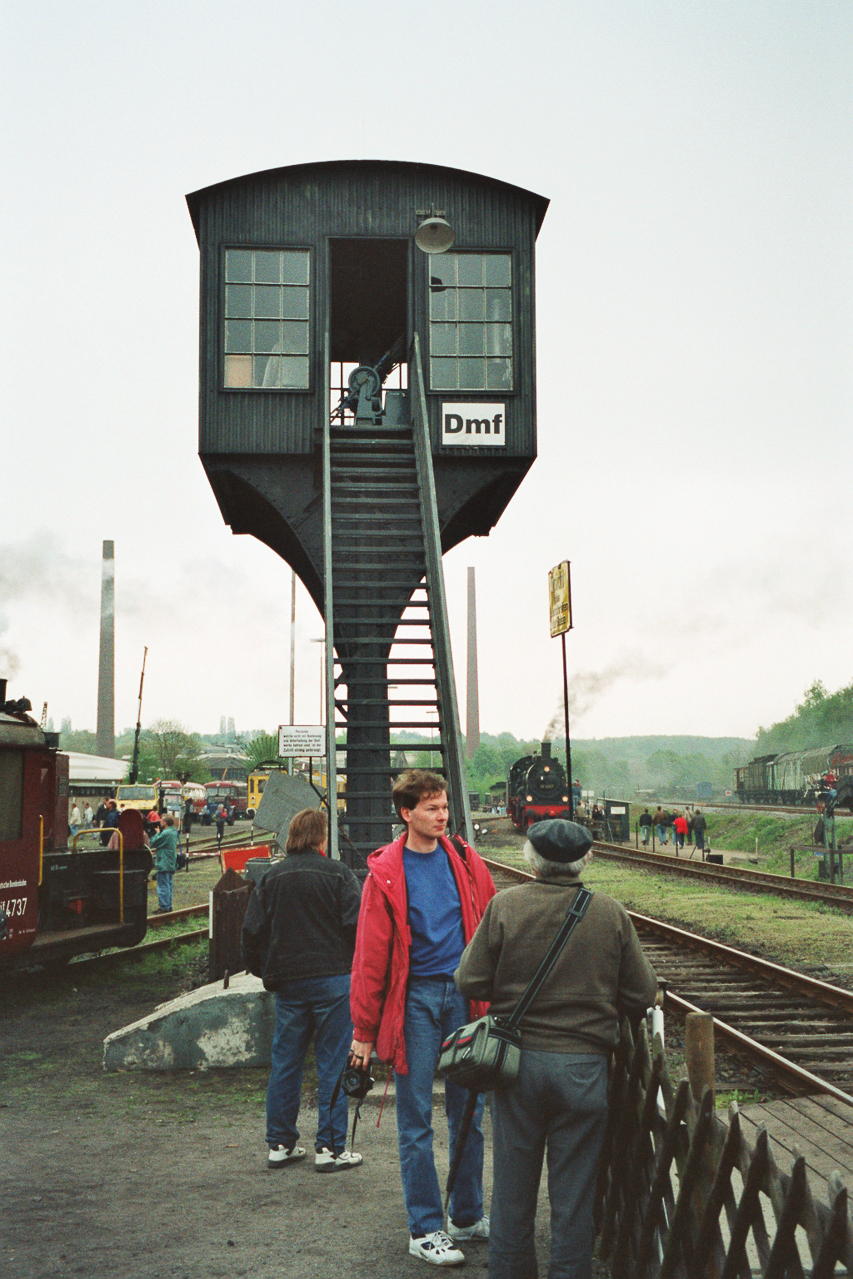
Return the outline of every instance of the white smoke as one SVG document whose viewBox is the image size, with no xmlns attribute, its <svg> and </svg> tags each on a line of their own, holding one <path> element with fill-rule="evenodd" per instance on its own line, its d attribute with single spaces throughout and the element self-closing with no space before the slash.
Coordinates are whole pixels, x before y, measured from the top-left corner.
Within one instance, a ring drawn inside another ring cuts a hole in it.
<svg viewBox="0 0 853 1279">
<path fill-rule="evenodd" d="M 11 648 L 0 639 L 0 677 L 11 678 L 19 671 L 20 661 Z M 9 627 L 8 617 L 0 610 L 0 638 Z"/>
<path fill-rule="evenodd" d="M 0 600 L 7 607 L 12 601 L 41 596 L 46 596 L 75 612 L 91 608 L 93 598 L 92 563 L 68 555 L 51 534 L 42 532 L 33 535 L 25 542 L 15 545 L 0 545 Z"/>
</svg>

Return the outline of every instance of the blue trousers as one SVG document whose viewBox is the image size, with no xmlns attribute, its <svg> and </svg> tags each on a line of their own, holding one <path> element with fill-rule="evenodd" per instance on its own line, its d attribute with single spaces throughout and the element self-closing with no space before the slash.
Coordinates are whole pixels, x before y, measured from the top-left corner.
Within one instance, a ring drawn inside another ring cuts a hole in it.
<svg viewBox="0 0 853 1279">
<path fill-rule="evenodd" d="M 591 1279 L 593 1201 L 598 1161 L 606 1128 L 608 1063 L 606 1056 L 522 1050 L 519 1076 L 512 1088 L 492 1094 L 493 1148 L 494 1167 L 489 1246 L 489 1279 L 536 1279 L 535 1224 L 538 1192 L 544 1157 L 547 1149 L 548 1189 L 551 1211 L 551 1257 L 548 1279 Z"/>
<path fill-rule="evenodd" d="M 434 1077 L 442 1040 L 469 1020 L 467 1000 L 458 992 L 451 977 L 411 980 L 407 997 L 404 1030 L 408 1074 L 396 1073 L 398 1141 L 403 1188 L 411 1236 L 419 1237 L 444 1228 L 443 1200 L 433 1153 L 432 1098 Z M 469 1131 L 450 1204 L 450 1216 L 456 1225 L 472 1224 L 483 1216 L 482 1178 L 483 1168 L 482 1118 L 485 1098 L 480 1096 Z M 445 1105 L 450 1141 L 450 1162 L 454 1155 L 468 1090 L 445 1079 Z"/>
<path fill-rule="evenodd" d="M 346 1096 L 341 1090 L 330 1115 L 330 1104 L 335 1085 L 346 1062 L 352 1035 L 349 1006 L 350 974 L 306 979 L 289 982 L 275 992 L 276 1020 L 271 1053 L 271 1071 L 267 1094 L 267 1142 L 271 1147 L 282 1144 L 291 1149 L 300 1135 L 297 1126 L 305 1055 L 313 1037 L 318 1075 L 318 1121 L 315 1142 L 315 1151 L 327 1148 L 339 1153 L 346 1148 L 348 1105 Z"/>
<path fill-rule="evenodd" d="M 156 880 L 158 899 L 158 909 L 171 911 L 173 903 L 173 884 L 174 872 L 164 871 L 156 871 Z"/>
</svg>

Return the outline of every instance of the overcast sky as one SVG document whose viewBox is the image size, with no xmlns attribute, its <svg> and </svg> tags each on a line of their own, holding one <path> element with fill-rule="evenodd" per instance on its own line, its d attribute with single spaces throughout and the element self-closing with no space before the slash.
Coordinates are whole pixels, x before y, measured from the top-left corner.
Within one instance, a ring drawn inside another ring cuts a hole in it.
<svg viewBox="0 0 853 1279">
<path fill-rule="evenodd" d="M 851 87 L 853 7 L 848 1 L 669 0 L 388 3 L 147 0 L 140 4 L 32 2 L 5 8 L 0 86 L 3 102 L 2 518 L 0 522 L 0 673 L 12 677 L 9 692 L 80 728 L 95 728 L 102 539 L 116 541 L 116 728 L 134 723 L 143 646 L 149 647 L 142 722 L 165 716 L 211 733 L 225 714 L 242 730 L 288 720 L 291 570 L 264 546 L 225 527 L 197 456 L 198 253 L 184 194 L 235 175 L 314 160 L 379 158 L 437 163 L 499 177 L 550 198 L 537 250 L 538 460 L 491 536 L 467 541 L 444 558 L 459 691 L 464 706 L 466 567 L 477 567 L 481 730 L 533 736 L 543 733 L 562 696 L 560 641 L 548 638 L 547 572 L 560 559 L 571 559 L 575 626 L 568 639 L 573 735 L 592 737 L 645 733 L 747 736 L 788 714 L 815 678 L 834 689 L 853 681 L 851 538 Z M 322 622 L 299 588 L 296 722 L 318 722 Z"/>
</svg>

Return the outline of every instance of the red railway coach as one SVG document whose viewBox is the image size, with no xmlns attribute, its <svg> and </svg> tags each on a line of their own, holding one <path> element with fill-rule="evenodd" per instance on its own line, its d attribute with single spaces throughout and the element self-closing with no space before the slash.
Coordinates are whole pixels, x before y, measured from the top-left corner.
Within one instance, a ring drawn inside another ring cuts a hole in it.
<svg viewBox="0 0 853 1279">
<path fill-rule="evenodd" d="M 115 851 L 102 846 L 98 834 L 87 833 L 68 843 L 68 757 L 57 750 L 58 736 L 44 733 L 28 714 L 29 702 L 6 702 L 6 680 L 0 680 L 0 969 L 27 959 L 60 960 L 82 951 L 138 943 L 147 930 L 147 877 L 152 865 L 151 853 L 144 845 L 139 814 L 123 814 L 120 826 L 122 847 Z"/>
</svg>

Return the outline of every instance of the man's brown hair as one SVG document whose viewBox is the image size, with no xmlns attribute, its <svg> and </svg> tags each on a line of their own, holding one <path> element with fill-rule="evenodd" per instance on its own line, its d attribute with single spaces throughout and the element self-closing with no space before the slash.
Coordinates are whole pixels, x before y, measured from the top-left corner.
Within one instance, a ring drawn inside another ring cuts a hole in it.
<svg viewBox="0 0 853 1279">
<path fill-rule="evenodd" d="M 312 850 L 316 851 L 326 843 L 328 826 L 326 814 L 322 810 L 306 809 L 297 813 L 291 820 L 286 839 L 286 850 L 288 854 L 299 853 Z"/>
<path fill-rule="evenodd" d="M 427 770 L 415 769 L 402 774 L 395 782 L 392 791 L 393 802 L 398 816 L 402 822 L 402 808 L 414 809 L 422 798 L 447 792 L 447 783 L 445 778 L 438 774 Z"/>
</svg>

